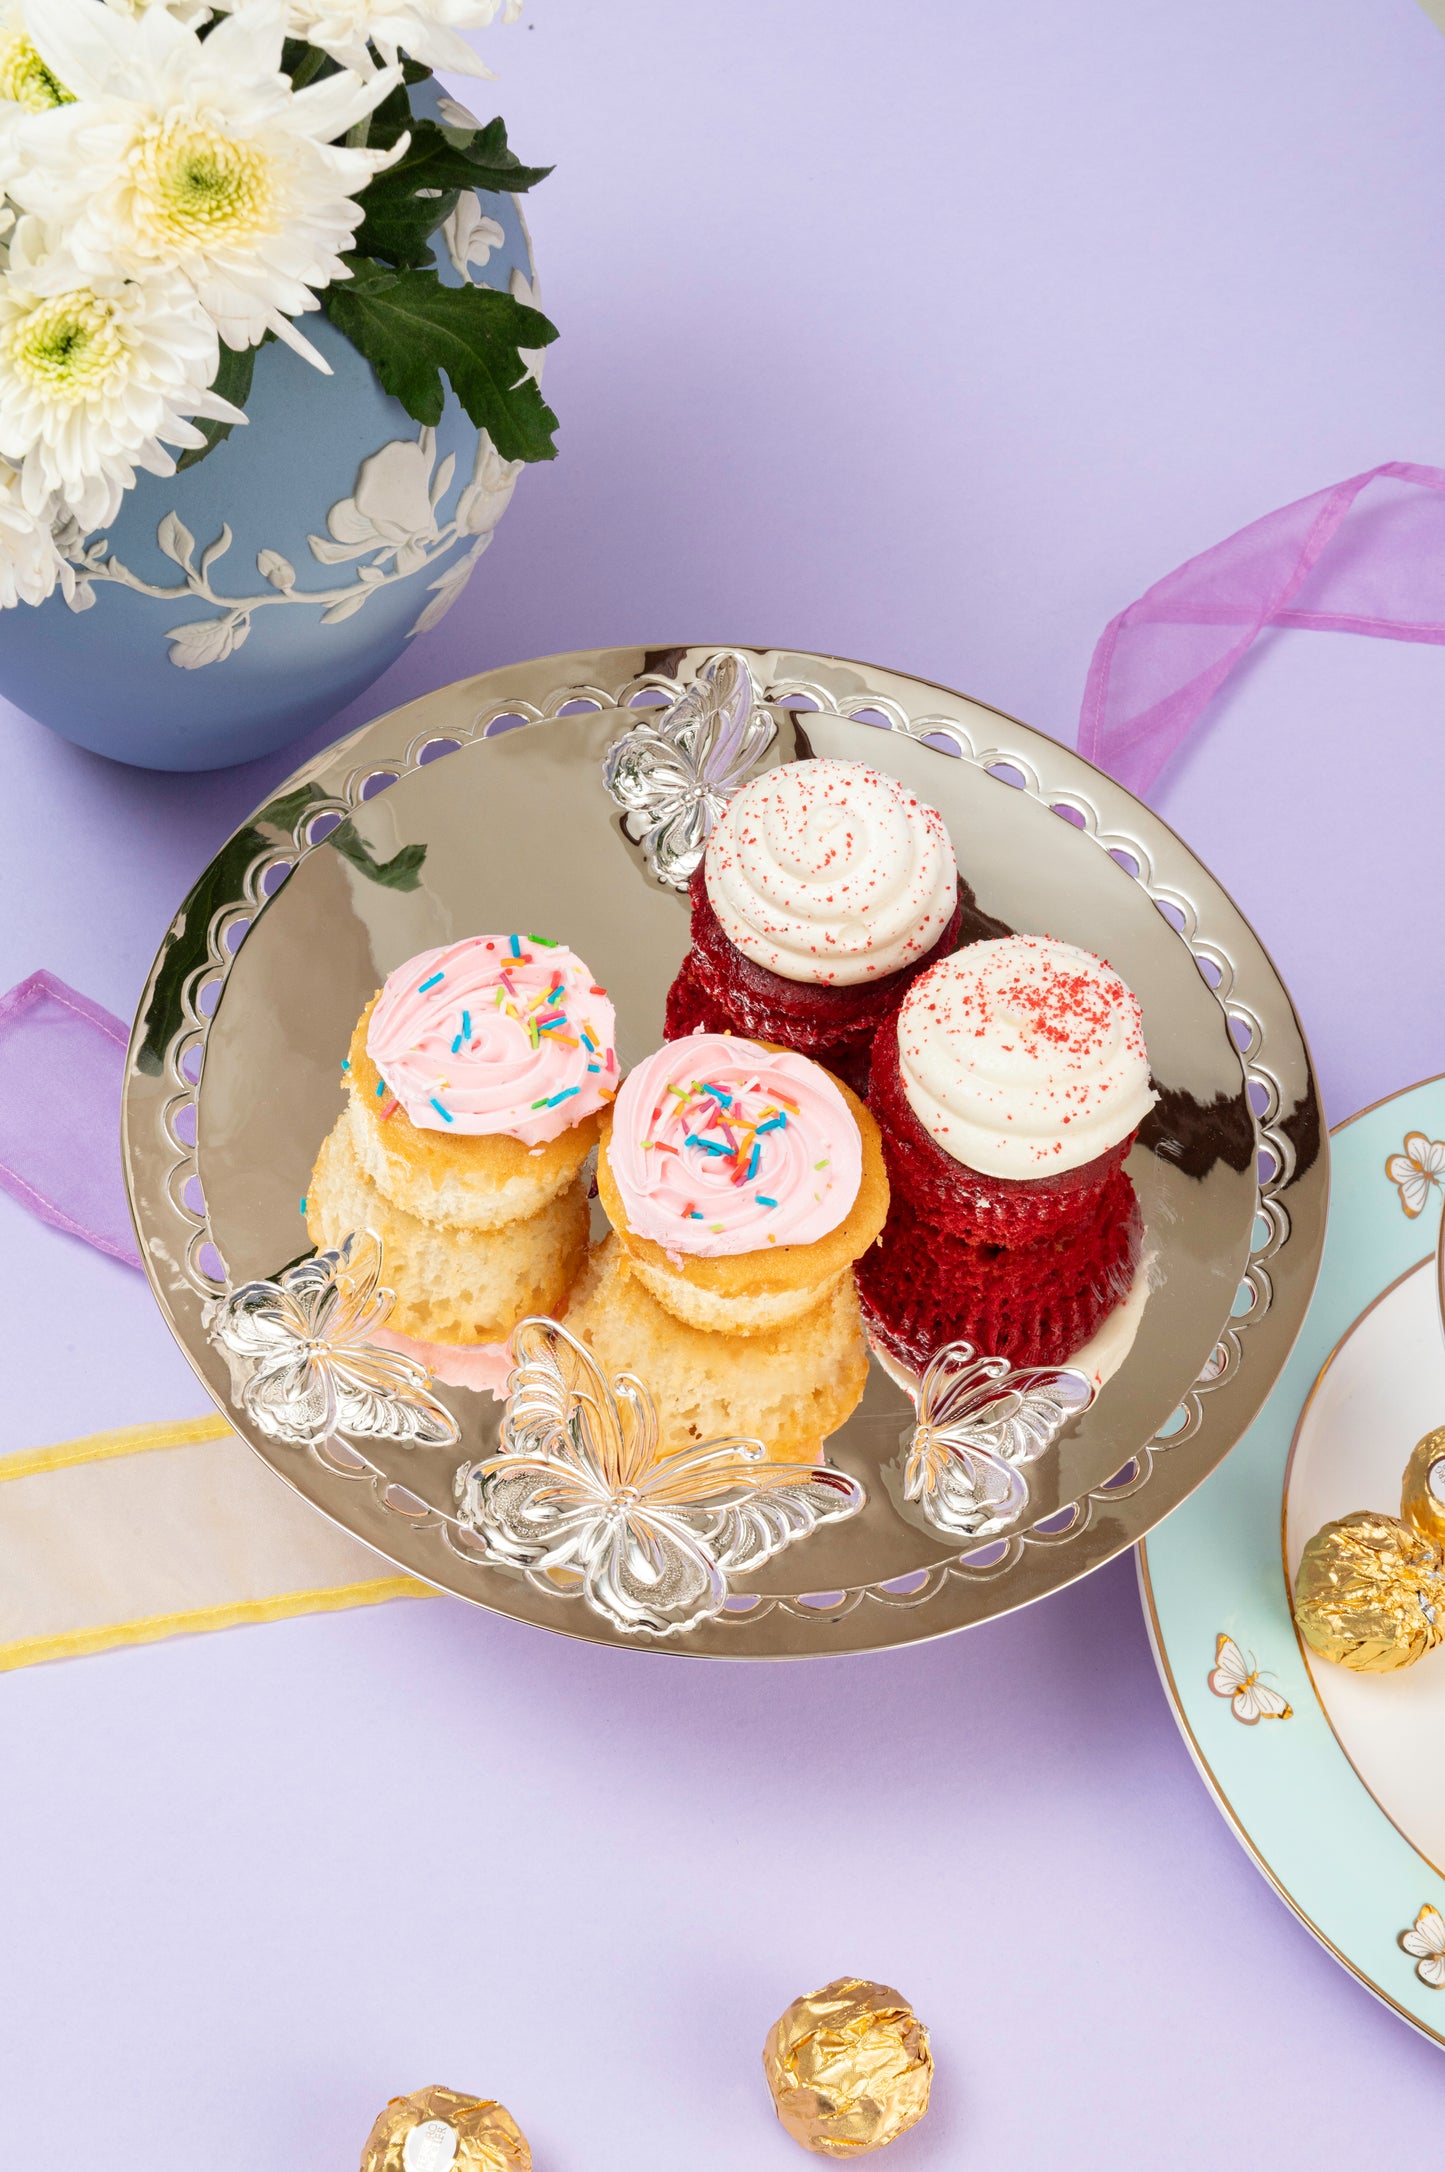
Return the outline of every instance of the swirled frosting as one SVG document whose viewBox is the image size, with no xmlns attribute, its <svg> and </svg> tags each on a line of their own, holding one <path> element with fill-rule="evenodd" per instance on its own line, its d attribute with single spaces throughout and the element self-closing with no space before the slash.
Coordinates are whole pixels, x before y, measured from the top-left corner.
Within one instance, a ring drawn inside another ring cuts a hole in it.
<svg viewBox="0 0 1445 2172">
<path fill-rule="evenodd" d="M 388 977 L 369 1021 L 366 1050 L 411 1123 L 422 1129 L 473 1135 L 506 1133 L 532 1147 L 553 1139 L 612 1099 L 618 1082 L 614 1008 L 586 965 L 569 948 L 526 935 L 480 935 L 417 955 Z"/>
<path fill-rule="evenodd" d="M 732 797 L 709 841 L 703 869 L 709 900 L 727 938 L 748 958 L 785 979 L 824 985 L 852 985 L 892 973 L 924 955 L 940 937 L 958 902 L 955 855 L 942 816 L 898 782 L 859 762 L 814 758 L 765 771 Z"/>
<path fill-rule="evenodd" d="M 814 1242 L 841 1223 L 854 1205 L 861 1181 L 862 1151 L 858 1127 L 835 1082 L 818 1066 L 795 1053 L 774 1053 L 740 1037 L 699 1033 L 667 1044 L 629 1073 L 618 1095 L 607 1157 L 631 1230 L 675 1253 L 713 1257 Z"/>
<path fill-rule="evenodd" d="M 1079 1167 L 1115 1146 L 1136 1128 L 1155 1100 L 1138 1001 L 1116 972 L 1092 953 L 1051 938 L 1022 935 L 972 944 L 937 963 L 913 983 L 900 1012 L 896 1031 L 905 1097 L 930 1136 L 954 1159 L 985 1175 L 1030 1179 Z"/>
</svg>

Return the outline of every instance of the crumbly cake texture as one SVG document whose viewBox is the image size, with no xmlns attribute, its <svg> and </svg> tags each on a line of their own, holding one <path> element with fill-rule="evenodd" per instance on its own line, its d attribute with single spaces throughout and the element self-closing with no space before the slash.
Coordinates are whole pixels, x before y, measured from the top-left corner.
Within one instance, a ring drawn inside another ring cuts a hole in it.
<svg viewBox="0 0 1445 2172">
<path fill-rule="evenodd" d="M 733 1336 L 769 1333 L 786 1321 L 795 1321 L 815 1310 L 882 1230 L 888 1213 L 888 1184 L 878 1126 L 865 1105 L 842 1082 L 835 1082 L 860 1135 L 862 1167 L 857 1194 L 847 1215 L 836 1226 L 810 1244 L 762 1246 L 755 1251 L 712 1257 L 668 1253 L 664 1246 L 631 1230 L 607 1152 L 616 1111 L 604 1111 L 597 1177 L 600 1200 L 637 1277 L 678 1320 Z"/>
<path fill-rule="evenodd" d="M 1092 1221 L 1101 1191 L 1126 1158 L 1135 1138 L 1133 1131 L 1096 1159 L 1057 1174 L 1021 1179 L 990 1177 L 957 1161 L 931 1139 L 907 1099 L 900 1068 L 898 1033 L 894 1022 L 886 1022 L 875 1037 L 868 1099 L 880 1126 L 890 1186 L 894 1197 L 906 1196 L 922 1219 L 951 1234 L 980 1244 L 1026 1244 L 1050 1236 L 1064 1237 Z"/>
<path fill-rule="evenodd" d="M 826 986 L 784 978 L 745 956 L 726 936 L 708 897 L 704 869 L 691 879 L 692 948 L 669 994 L 664 1035 L 669 1040 L 700 1027 L 709 1031 L 730 1031 L 787 1048 L 820 1061 L 857 1088 L 864 1083 L 873 1035 L 884 1018 L 894 1018 L 914 977 L 971 935 L 963 890 L 937 942 L 913 964 L 873 980 L 845 985 Z"/>
<path fill-rule="evenodd" d="M 307 1233 L 320 1250 L 339 1245 L 350 1232 L 368 1227 L 382 1240 L 385 1280 L 396 1295 L 388 1326 L 422 1342 L 463 1345 L 501 1340 L 528 1313 L 557 1314 L 579 1276 L 587 1256 L 589 1213 L 584 1184 L 577 1178 L 532 1216 L 490 1228 L 445 1227 L 417 1218 L 385 1196 L 365 1174 L 356 1152 L 352 1128 L 344 1114 L 323 1144 L 310 1178 L 306 1202 Z"/>
<path fill-rule="evenodd" d="M 875 1335 L 901 1359 L 920 1370 L 944 1344 L 965 1339 L 980 1353 L 1005 1357 L 1018 1366 L 1062 1365 L 1092 1337 L 1109 1313 L 1128 1293 L 1141 1252 L 1143 1220 L 1128 1173 L 1115 1167 L 1095 1193 L 1088 1218 L 1063 1233 L 1009 1246 L 977 1243 L 942 1228 L 904 1192 L 894 1194 L 885 1238 L 858 1262 L 857 1281 L 865 1316 Z"/>
<path fill-rule="evenodd" d="M 417 1128 L 387 1087 L 367 1050 L 367 1034 L 379 990 L 360 1018 L 350 1044 L 346 1077 L 352 1135 L 360 1168 L 387 1199 L 417 1219 L 456 1230 L 497 1230 L 513 1220 L 529 1218 L 570 1188 L 597 1139 L 598 1117 L 591 1113 L 550 1141 L 532 1147 L 505 1133 L 476 1134 Z"/>
<path fill-rule="evenodd" d="M 760 1333 L 736 1335 L 690 1327 L 656 1299 L 637 1277 L 615 1233 L 594 1249 L 564 1319 L 567 1329 L 591 1349 L 609 1378 L 630 1371 L 647 1384 L 658 1411 L 663 1456 L 706 1440 L 734 1435 L 761 1440 L 774 1460 L 812 1464 L 820 1460 L 825 1439 L 843 1425 L 862 1397 L 870 1360 L 851 1277 L 840 1275 L 818 1305 L 798 1318 Z"/>
</svg>

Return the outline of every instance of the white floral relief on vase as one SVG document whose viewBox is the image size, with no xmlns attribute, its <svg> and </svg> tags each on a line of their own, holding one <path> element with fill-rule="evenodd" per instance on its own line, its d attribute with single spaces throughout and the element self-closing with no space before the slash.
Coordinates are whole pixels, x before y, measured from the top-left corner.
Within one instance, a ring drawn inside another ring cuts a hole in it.
<svg viewBox="0 0 1445 2172">
<path fill-rule="evenodd" d="M 160 600 L 197 600 L 216 609 L 168 629 L 169 661 L 185 670 L 222 662 L 245 642 L 258 611 L 283 605 L 319 608 L 322 624 L 338 624 L 358 613 L 378 591 L 437 562 L 470 536 L 472 544 L 428 585 L 432 596 L 409 631 L 409 637 L 432 629 L 458 598 L 505 510 L 523 463 L 503 461 L 485 430 L 480 433 L 473 468 L 449 519 L 439 517 L 439 507 L 455 476 L 455 458 L 449 454 L 437 463 L 435 431 L 423 425 L 416 438 L 392 441 L 361 462 L 353 494 L 330 507 L 326 535 L 307 538 L 313 557 L 324 566 L 355 565 L 355 574 L 333 588 L 309 589 L 298 586 L 296 570 L 283 554 L 267 547 L 257 553 L 256 569 L 266 586 L 253 593 L 228 594 L 216 586 L 211 575 L 234 541 L 230 524 L 196 557 L 196 540 L 173 510 L 156 530 L 159 547 L 183 575 L 176 585 L 151 584 L 111 553 L 106 537 L 66 539 L 65 557 L 76 570 L 71 609 L 90 608 L 96 583 L 112 583 Z"/>
<path fill-rule="evenodd" d="M 1404 1138 L 1402 1151 L 1386 1158 L 1385 1171 L 1388 1180 L 1397 1187 L 1403 1212 L 1409 1220 L 1417 1218 L 1427 1204 L 1431 1191 L 1440 1188 L 1445 1178 L 1445 1141 L 1432 1141 L 1420 1132 L 1410 1132 Z"/>
<path fill-rule="evenodd" d="M 505 233 L 501 223 L 483 211 L 476 193 L 467 191 L 461 195 L 454 210 L 442 224 L 441 234 L 454 268 L 465 283 L 472 284 L 471 269 L 485 267 L 493 250 L 504 243 Z"/>
<path fill-rule="evenodd" d="M 452 212 L 442 224 L 440 234 L 454 268 L 464 283 L 474 285 L 471 275 L 473 267 L 480 269 L 486 265 L 493 250 L 502 246 L 505 240 L 505 230 L 499 221 L 484 211 L 478 193 L 464 190 Z M 439 99 L 439 117 L 444 127 L 452 127 L 470 134 L 481 126 L 477 118 L 455 99 L 444 95 Z"/>
</svg>

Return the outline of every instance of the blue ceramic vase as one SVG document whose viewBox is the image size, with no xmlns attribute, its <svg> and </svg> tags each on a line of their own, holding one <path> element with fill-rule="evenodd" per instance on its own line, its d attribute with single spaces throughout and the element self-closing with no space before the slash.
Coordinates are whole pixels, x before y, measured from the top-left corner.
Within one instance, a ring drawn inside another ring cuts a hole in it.
<svg viewBox="0 0 1445 2172">
<path fill-rule="evenodd" d="M 503 512 L 516 476 L 450 393 L 436 429 L 423 429 L 381 387 L 370 366 L 319 312 L 301 326 L 335 372 L 328 377 L 278 342 L 258 354 L 247 421 L 194 466 L 165 479 L 142 474 L 106 534 L 90 537 L 75 610 L 61 595 L 0 613 L 0 694 L 65 738 L 126 763 L 168 770 L 205 770 L 257 758 L 298 736 L 353 701 L 455 602 Z M 467 194 L 437 239 L 433 259 L 449 284 L 466 278 L 530 298 L 531 258 L 526 228 L 514 197 Z"/>
</svg>

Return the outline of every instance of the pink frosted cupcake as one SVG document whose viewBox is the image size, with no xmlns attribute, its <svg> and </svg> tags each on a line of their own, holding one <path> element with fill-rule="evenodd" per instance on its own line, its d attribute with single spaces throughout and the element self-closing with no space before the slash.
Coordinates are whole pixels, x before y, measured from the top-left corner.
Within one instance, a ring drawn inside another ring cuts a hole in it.
<svg viewBox="0 0 1445 2172">
<path fill-rule="evenodd" d="M 617 1093 L 614 1007 L 586 964 L 565 946 L 515 934 L 478 936 L 418 955 L 391 975 L 358 1024 L 349 1053 L 350 1128 L 360 1167 L 383 1193 L 420 1219 L 479 1228 L 494 1227 L 536 1212 L 571 1185 L 596 1140 L 598 1116 Z"/>
<path fill-rule="evenodd" d="M 392 1326 L 423 1343 L 444 1346 L 492 1344 L 529 1313 L 554 1313 L 564 1305 L 585 1263 L 590 1219 L 582 1167 L 618 1083 L 612 1006 L 586 965 L 565 947 L 528 936 L 480 936 L 424 953 L 393 972 L 354 1030 L 346 1071 L 348 1105 L 313 1166 L 305 1213 L 317 1246 L 334 1245 L 353 1229 L 370 1228 L 382 1242 L 387 1282 L 396 1295 Z"/>
<path fill-rule="evenodd" d="M 796 1054 L 733 1037 L 697 1035 L 668 1044 L 632 1070 L 602 1124 L 597 1188 L 614 1233 L 596 1251 L 567 1315 L 567 1324 L 611 1372 L 630 1372 L 645 1380 L 656 1401 L 664 1452 L 729 1433 L 762 1440 L 776 1459 L 809 1464 L 860 1401 L 869 1361 L 850 1267 L 883 1228 L 888 1196 L 877 1129 L 866 1108 L 827 1072 Z"/>
</svg>

